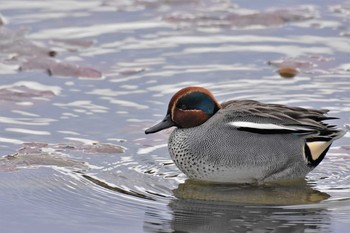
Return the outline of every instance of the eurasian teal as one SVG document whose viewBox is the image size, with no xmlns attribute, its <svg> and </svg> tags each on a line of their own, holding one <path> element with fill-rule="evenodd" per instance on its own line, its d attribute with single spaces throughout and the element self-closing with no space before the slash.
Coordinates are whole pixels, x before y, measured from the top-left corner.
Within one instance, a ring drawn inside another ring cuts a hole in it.
<svg viewBox="0 0 350 233">
<path fill-rule="evenodd" d="M 324 116 L 329 110 L 318 110 L 274 104 L 266 104 L 251 100 L 232 100 L 219 104 L 213 95 L 207 89 L 200 87 L 187 87 L 180 90 L 171 98 L 165 118 L 159 123 L 146 130 L 146 134 L 154 133 L 173 126 L 177 127 L 170 135 L 168 146 L 171 157 L 179 169 L 192 179 L 216 182 L 249 183 L 256 182 L 264 182 L 302 178 L 319 164 L 325 156 L 333 141 L 343 136 L 344 132 L 322 121 L 337 118 Z"/>
</svg>

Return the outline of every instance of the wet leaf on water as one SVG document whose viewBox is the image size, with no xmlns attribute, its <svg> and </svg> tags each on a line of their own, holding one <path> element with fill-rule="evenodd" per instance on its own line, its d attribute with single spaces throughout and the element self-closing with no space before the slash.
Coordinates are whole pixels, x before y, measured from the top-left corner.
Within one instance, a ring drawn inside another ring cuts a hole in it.
<svg viewBox="0 0 350 233">
<path fill-rule="evenodd" d="M 49 75 L 65 76 L 72 77 L 96 78 L 102 78 L 102 73 L 97 70 L 92 68 L 79 66 L 79 65 L 62 62 L 51 58 L 39 57 L 30 58 L 26 61 L 20 66 L 20 70 L 24 71 L 25 70 L 42 70 L 47 71 Z"/>
<path fill-rule="evenodd" d="M 119 74 L 127 76 L 127 75 L 131 75 L 139 73 L 144 72 L 146 69 L 142 67 L 134 67 L 132 68 L 123 68 L 118 71 Z"/>
<path fill-rule="evenodd" d="M 57 95 L 59 91 L 58 90 L 55 92 L 49 89 L 45 90 L 41 89 L 36 89 L 27 84 L 24 82 L 19 82 L 12 85 L 2 86 L 0 86 L 0 97 L 1 101 L 12 101 L 16 102 L 23 101 L 28 101 L 28 99 L 31 99 L 39 97 L 47 98 L 51 98 Z M 36 83 L 31 83 L 34 84 Z"/>
<path fill-rule="evenodd" d="M 58 149 L 65 149 L 77 151 L 89 154 L 95 154 L 102 153 L 107 154 L 122 153 L 126 152 L 124 147 L 112 144 L 105 143 L 94 143 L 92 144 L 58 144 L 53 146 L 53 148 Z"/>
<path fill-rule="evenodd" d="M 82 152 L 87 154 L 106 153 L 106 154 L 121 153 L 125 152 L 125 148 L 121 146 L 113 144 L 107 143 L 100 143 L 98 142 L 89 144 L 85 143 L 70 143 L 50 144 L 34 142 L 30 142 L 32 143 L 24 143 L 25 147 L 26 150 L 30 149 L 34 149 L 36 150 L 45 148 L 54 150 L 55 151 L 70 150 Z"/>
<path fill-rule="evenodd" d="M 26 143 L 23 143 L 23 146 L 25 147 L 20 148 L 19 151 L 24 150 L 26 150 L 28 152 L 37 152 L 39 148 L 40 149 L 46 147 L 50 144 L 47 143 L 35 142 L 30 142 Z"/>
<path fill-rule="evenodd" d="M 216 15 L 212 12 L 204 13 L 189 13 L 185 12 L 177 13 L 173 13 L 164 17 L 163 16 L 163 20 L 171 23 L 185 23 L 197 26 L 208 27 L 236 27 L 263 26 L 267 27 L 272 26 L 276 26 L 292 22 L 300 22 L 309 20 L 314 18 L 314 12 L 307 8 L 299 8 L 297 9 L 283 9 L 262 11 L 248 14 L 230 13 L 222 15 L 223 14 Z"/>
<path fill-rule="evenodd" d="M 281 77 L 286 78 L 292 78 L 296 76 L 299 72 L 297 68 L 290 66 L 285 66 L 287 67 L 282 67 L 277 70 L 277 72 Z"/>
<path fill-rule="evenodd" d="M 0 28 L 0 55 L 7 55 L 5 56 L 0 56 L 0 63 L 7 63 L 10 59 L 11 64 L 16 63 L 21 71 L 30 70 L 41 70 L 45 71 L 50 75 L 90 78 L 102 78 L 102 73 L 95 69 L 65 62 L 53 59 L 58 53 L 54 50 L 36 43 L 26 38 L 27 33 L 27 29 L 11 30 L 4 28 Z M 91 46 L 94 41 L 73 39 L 57 39 L 55 40 L 68 45 L 83 48 Z"/>
<path fill-rule="evenodd" d="M 48 144 L 42 143 L 26 143 L 13 154 L 8 155 L 0 159 L 0 171 L 11 171 L 19 169 L 19 168 L 35 166 L 52 166 L 70 168 L 80 169 L 87 168 L 87 166 L 84 162 L 69 158 L 67 155 L 56 151 L 52 151 L 48 150 Z"/>
<path fill-rule="evenodd" d="M 269 61 L 268 64 L 269 65 L 279 68 L 277 72 L 283 77 L 287 77 L 288 79 L 288 76 L 293 77 L 299 73 L 307 73 L 311 74 L 318 73 L 329 73 L 332 67 L 328 66 L 328 62 L 334 60 L 333 58 L 328 58 L 321 56 L 307 56 L 309 57 L 304 56 L 306 57 L 301 57 L 291 58 L 289 57 L 274 61 Z"/>
<path fill-rule="evenodd" d="M 0 171 L 12 171 L 22 167 L 41 166 L 52 166 L 69 168 L 80 169 L 88 168 L 88 164 L 82 161 L 70 158 L 67 153 L 63 152 L 70 151 L 76 151 L 88 154 L 99 154 L 97 153 L 106 154 L 123 153 L 125 150 L 125 148 L 117 145 L 100 143 L 88 144 L 79 143 L 73 144 L 51 144 L 36 142 L 31 142 L 27 143 L 23 143 L 22 147 L 18 149 L 15 153 L 8 155 L 0 159 Z"/>
</svg>

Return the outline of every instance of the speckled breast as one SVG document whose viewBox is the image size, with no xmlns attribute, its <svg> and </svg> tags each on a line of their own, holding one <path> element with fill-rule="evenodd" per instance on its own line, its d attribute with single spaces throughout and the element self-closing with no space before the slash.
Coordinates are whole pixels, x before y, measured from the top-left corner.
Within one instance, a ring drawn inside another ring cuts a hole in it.
<svg viewBox="0 0 350 233">
<path fill-rule="evenodd" d="M 197 136 L 191 134 L 189 129 L 175 129 L 172 133 L 169 138 L 168 147 L 170 155 L 172 159 L 178 168 L 189 177 L 195 179 L 206 180 L 210 180 L 212 176 L 216 176 L 218 172 L 219 173 L 226 169 L 224 167 L 216 166 L 219 165 L 209 160 L 207 154 L 202 152 L 198 150 L 194 151 L 192 144 L 193 140 L 199 140 L 192 138 Z"/>
</svg>

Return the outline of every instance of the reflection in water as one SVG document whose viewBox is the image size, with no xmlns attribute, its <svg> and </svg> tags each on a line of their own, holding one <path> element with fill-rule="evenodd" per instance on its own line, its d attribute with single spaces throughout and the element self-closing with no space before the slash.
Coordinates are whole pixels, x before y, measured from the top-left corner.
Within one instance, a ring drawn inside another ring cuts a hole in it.
<svg viewBox="0 0 350 233">
<path fill-rule="evenodd" d="M 321 206 L 317 206 L 318 203 L 329 198 L 328 194 L 313 189 L 305 182 L 300 181 L 293 183 L 278 184 L 246 185 L 213 184 L 198 182 L 188 180 L 173 191 L 177 199 L 172 200 L 169 204 L 171 214 L 161 213 L 151 209 L 146 210 L 144 228 L 148 232 L 196 232 L 200 233 L 211 232 L 244 232 L 257 231 L 261 232 L 272 231 L 282 232 L 288 228 L 288 232 L 303 232 L 308 229 L 328 231 L 329 227 L 329 220 L 328 211 Z M 297 204 L 312 204 L 316 207 L 309 209 L 310 205 L 306 205 L 307 208 L 288 208 L 288 205 L 295 205 Z"/>
<path fill-rule="evenodd" d="M 264 206 L 248 206 L 214 202 L 194 201 L 180 199 L 172 201 L 170 206 L 173 212 L 172 228 L 177 232 L 196 232 L 200 233 L 213 232 L 283 232 L 288 230 L 288 232 L 303 232 L 308 229 L 317 231 L 321 230 L 326 231 L 329 229 L 329 220 L 328 211 L 322 208 L 308 209 L 298 209 L 290 210 L 282 208 L 271 208 Z"/>
<path fill-rule="evenodd" d="M 285 205 L 306 204 L 317 203 L 331 197 L 327 194 L 313 189 L 304 182 L 290 184 L 260 184 L 262 185 L 255 184 L 237 185 L 221 184 L 199 183 L 188 180 L 184 183 L 179 185 L 177 189 L 173 190 L 175 196 L 180 199 L 200 200 L 207 201 L 217 201 L 241 204 L 270 205 Z"/>
</svg>

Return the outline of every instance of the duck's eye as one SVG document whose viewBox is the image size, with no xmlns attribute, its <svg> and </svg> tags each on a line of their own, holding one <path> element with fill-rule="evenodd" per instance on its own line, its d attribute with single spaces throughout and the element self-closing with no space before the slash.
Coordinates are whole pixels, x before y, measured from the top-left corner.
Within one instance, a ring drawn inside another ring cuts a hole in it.
<svg viewBox="0 0 350 233">
<path fill-rule="evenodd" d="M 182 104 L 180 108 L 180 109 L 185 110 L 187 109 L 187 105 L 186 104 Z"/>
</svg>

